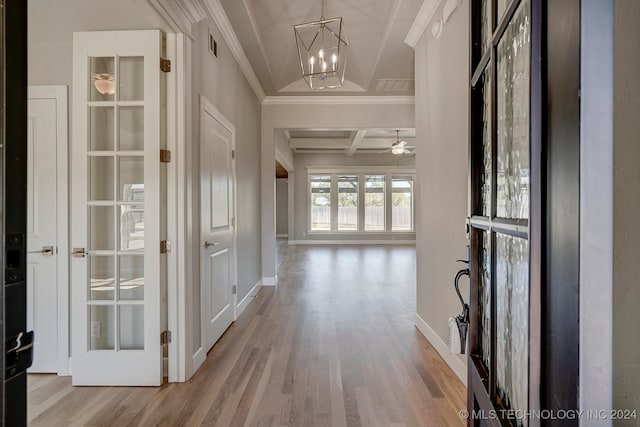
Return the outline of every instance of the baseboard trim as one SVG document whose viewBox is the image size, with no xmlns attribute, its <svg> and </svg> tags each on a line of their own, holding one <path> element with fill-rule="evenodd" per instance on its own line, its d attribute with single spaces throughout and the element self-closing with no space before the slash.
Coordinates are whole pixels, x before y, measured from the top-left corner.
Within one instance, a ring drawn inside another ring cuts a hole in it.
<svg viewBox="0 0 640 427">
<path fill-rule="evenodd" d="M 288 238 L 288 234 L 276 234 L 276 238 Z"/>
<path fill-rule="evenodd" d="M 289 240 L 289 245 L 415 245 L 417 241 L 413 240 Z"/>
<path fill-rule="evenodd" d="M 256 295 L 259 291 L 262 286 L 262 280 L 259 280 L 249 292 L 242 300 L 237 306 L 236 313 L 236 318 L 240 316 Z"/>
<path fill-rule="evenodd" d="M 262 286 L 277 286 L 278 278 L 277 274 L 276 276 L 270 277 L 263 277 L 262 280 Z"/>
<path fill-rule="evenodd" d="M 467 366 L 459 357 L 451 352 L 448 346 L 426 322 L 417 313 L 415 319 L 415 324 L 417 328 L 433 346 L 447 364 L 458 377 L 465 386 L 467 385 Z"/>
</svg>

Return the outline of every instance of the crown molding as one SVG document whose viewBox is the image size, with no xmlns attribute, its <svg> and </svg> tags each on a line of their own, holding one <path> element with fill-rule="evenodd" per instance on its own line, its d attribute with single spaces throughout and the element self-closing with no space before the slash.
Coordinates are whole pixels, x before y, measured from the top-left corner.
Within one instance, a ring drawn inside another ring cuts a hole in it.
<svg viewBox="0 0 640 427">
<path fill-rule="evenodd" d="M 264 98 L 263 105 L 415 105 L 415 96 L 268 96 Z"/>
<path fill-rule="evenodd" d="M 200 0 L 220 30 L 231 51 L 239 66 L 258 99 L 262 104 L 265 98 L 265 93 L 245 53 L 219 0 Z"/>
<path fill-rule="evenodd" d="M 424 0 L 424 1 L 416 17 L 405 38 L 404 42 L 411 47 L 415 49 L 415 47 L 434 15 L 436 11 L 442 2 L 442 0 Z"/>
</svg>

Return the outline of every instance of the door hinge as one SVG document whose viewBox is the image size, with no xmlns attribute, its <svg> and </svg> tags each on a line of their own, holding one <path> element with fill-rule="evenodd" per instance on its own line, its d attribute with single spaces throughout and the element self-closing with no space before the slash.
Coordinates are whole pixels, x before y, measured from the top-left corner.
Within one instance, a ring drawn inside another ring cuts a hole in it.
<svg viewBox="0 0 640 427">
<path fill-rule="evenodd" d="M 167 344 L 172 342 L 172 335 L 170 331 L 164 330 L 166 331 L 162 331 L 160 337 L 160 344 L 162 345 Z"/>
<path fill-rule="evenodd" d="M 161 71 L 166 73 L 171 72 L 171 62 L 169 59 L 161 58 L 160 59 L 160 69 Z"/>
<path fill-rule="evenodd" d="M 163 254 L 169 253 L 171 250 L 171 242 L 167 240 L 162 240 L 160 243 L 160 253 Z"/>
<path fill-rule="evenodd" d="M 234 295 L 237 294 L 237 287 L 238 286 L 234 285 L 232 287 L 232 292 Z"/>
<path fill-rule="evenodd" d="M 161 149 L 160 152 L 160 162 L 163 163 L 170 163 L 171 161 L 171 151 L 169 150 Z"/>
<path fill-rule="evenodd" d="M 235 217 L 232 217 L 231 220 L 231 226 L 234 226 L 235 228 Z"/>
<path fill-rule="evenodd" d="M 232 150 L 232 159 L 236 159 L 235 158 L 236 153 L 235 150 Z"/>
</svg>

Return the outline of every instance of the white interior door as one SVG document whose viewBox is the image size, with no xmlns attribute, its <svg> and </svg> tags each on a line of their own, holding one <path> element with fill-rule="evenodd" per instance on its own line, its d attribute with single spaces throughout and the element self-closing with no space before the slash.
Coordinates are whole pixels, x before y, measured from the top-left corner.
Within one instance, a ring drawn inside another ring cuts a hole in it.
<svg viewBox="0 0 640 427">
<path fill-rule="evenodd" d="M 74 33 L 74 80 L 72 170 L 72 225 L 71 236 L 73 385 L 160 385 L 162 381 L 162 358 L 160 338 L 162 313 L 161 296 L 164 287 L 166 259 L 160 252 L 160 241 L 164 233 L 162 196 L 166 191 L 159 159 L 162 146 L 161 105 L 162 81 L 159 68 L 163 35 L 158 30 Z"/>
<path fill-rule="evenodd" d="M 201 227 L 202 233 L 201 244 L 202 256 L 201 263 L 203 330 L 205 347 L 207 351 L 212 347 L 234 320 L 235 312 L 234 288 L 236 273 L 236 265 L 234 241 L 235 182 L 234 163 L 234 129 L 214 107 L 202 98 L 201 121 Z"/>
<path fill-rule="evenodd" d="M 28 154 L 28 209 L 27 230 L 28 246 L 27 263 L 27 328 L 34 331 L 34 360 L 29 372 L 58 372 L 58 283 L 57 258 L 62 255 L 58 253 L 57 219 L 57 161 L 56 99 L 29 99 L 28 104 L 27 144 Z"/>
</svg>

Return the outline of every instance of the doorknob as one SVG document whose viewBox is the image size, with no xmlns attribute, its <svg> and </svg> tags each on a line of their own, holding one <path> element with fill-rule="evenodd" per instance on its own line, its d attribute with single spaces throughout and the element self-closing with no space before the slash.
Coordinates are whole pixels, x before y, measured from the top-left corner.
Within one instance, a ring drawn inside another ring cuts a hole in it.
<svg viewBox="0 0 640 427">
<path fill-rule="evenodd" d="M 52 256 L 54 253 L 54 247 L 52 246 L 42 246 L 41 250 L 33 251 L 29 251 L 26 253 L 33 254 L 41 254 L 45 256 Z"/>
<path fill-rule="evenodd" d="M 212 242 L 214 243 L 206 241 L 205 240 L 205 245 L 204 243 L 205 248 L 210 248 L 208 247 L 216 246 L 220 244 L 219 242 Z"/>
</svg>

